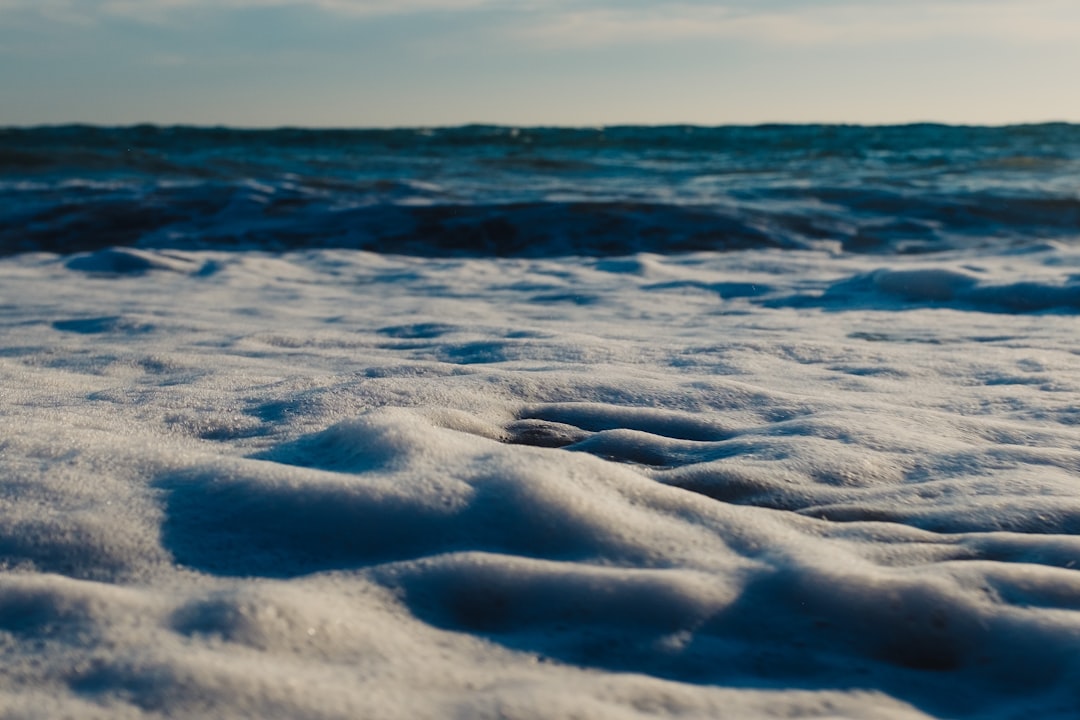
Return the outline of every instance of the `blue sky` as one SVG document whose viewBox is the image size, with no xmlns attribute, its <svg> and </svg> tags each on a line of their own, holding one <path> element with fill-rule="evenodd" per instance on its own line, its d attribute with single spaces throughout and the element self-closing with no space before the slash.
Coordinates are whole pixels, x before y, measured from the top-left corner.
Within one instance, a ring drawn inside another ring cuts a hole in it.
<svg viewBox="0 0 1080 720">
<path fill-rule="evenodd" d="M 620 123 L 901 122 L 925 120 L 981 124 L 1080 119 L 1075 73 L 1080 67 L 1080 4 L 1074 0 L 731 0 L 727 1 L 559 0 L 0 0 L 0 125 L 70 122 L 341 126 L 441 125 L 467 123 L 587 125 Z"/>
</svg>

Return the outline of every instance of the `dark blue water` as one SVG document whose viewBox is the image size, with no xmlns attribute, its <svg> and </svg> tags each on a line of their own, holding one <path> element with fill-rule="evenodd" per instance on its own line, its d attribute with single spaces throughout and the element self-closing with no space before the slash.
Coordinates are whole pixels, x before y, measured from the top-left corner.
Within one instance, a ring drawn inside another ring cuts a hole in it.
<svg viewBox="0 0 1080 720">
<path fill-rule="evenodd" d="M 438 129 L 340 130 L 254 130 L 143 126 L 123 128 L 72 126 L 0 130 L 0 254 L 37 251 L 68 253 L 112 246 L 281 250 L 333 247 L 434 256 L 516 256 L 609 255 L 759 248 L 823 248 L 846 252 L 892 254 L 1019 247 L 1048 240 L 1072 242 L 1080 235 L 1080 125 L 1048 124 L 1010 127 L 897 126 L 613 127 L 594 129 L 515 128 L 478 126 Z"/>
</svg>

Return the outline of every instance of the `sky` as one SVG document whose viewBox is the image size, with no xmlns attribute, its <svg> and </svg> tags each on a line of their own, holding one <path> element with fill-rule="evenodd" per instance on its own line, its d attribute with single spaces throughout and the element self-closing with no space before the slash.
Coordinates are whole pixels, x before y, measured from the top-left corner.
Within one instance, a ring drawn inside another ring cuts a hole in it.
<svg viewBox="0 0 1080 720">
<path fill-rule="evenodd" d="M 75 122 L 338 127 L 433 126 L 481 122 L 513 125 L 736 124 L 771 122 L 898 123 L 920 121 L 979 124 L 1080 120 L 1076 75 L 1080 67 L 1080 2 L 1065 0 L 683 0 L 0 0 L 0 126 Z"/>
</svg>

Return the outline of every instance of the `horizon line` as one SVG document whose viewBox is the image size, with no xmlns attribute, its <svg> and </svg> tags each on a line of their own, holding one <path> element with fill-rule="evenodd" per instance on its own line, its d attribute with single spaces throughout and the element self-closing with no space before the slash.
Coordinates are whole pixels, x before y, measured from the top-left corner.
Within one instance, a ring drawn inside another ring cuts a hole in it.
<svg viewBox="0 0 1080 720">
<path fill-rule="evenodd" d="M 256 132 L 297 131 L 324 131 L 328 132 L 426 130 L 431 131 L 474 128 L 490 128 L 528 130 L 601 130 L 625 128 L 695 128 L 699 129 L 797 127 L 895 128 L 903 127 L 930 126 L 957 128 L 988 128 L 1042 127 L 1060 125 L 1080 125 L 1080 120 L 1041 120 L 985 123 L 967 122 L 953 122 L 928 119 L 890 122 L 806 121 L 777 121 L 714 123 L 684 122 L 641 123 L 631 122 L 603 123 L 544 123 L 530 124 L 478 121 L 436 124 L 368 125 L 304 125 L 287 123 L 278 125 L 246 125 L 238 124 L 140 121 L 116 123 L 77 121 L 0 124 L 0 132 L 11 131 L 75 128 L 110 129 L 136 129 L 140 128 L 241 131 Z"/>
</svg>

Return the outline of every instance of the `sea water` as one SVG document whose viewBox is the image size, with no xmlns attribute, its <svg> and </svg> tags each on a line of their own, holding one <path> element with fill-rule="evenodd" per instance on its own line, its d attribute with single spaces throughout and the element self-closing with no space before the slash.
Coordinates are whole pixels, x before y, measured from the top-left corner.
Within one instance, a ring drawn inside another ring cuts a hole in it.
<svg viewBox="0 0 1080 720">
<path fill-rule="evenodd" d="M 327 130 L 62 126 L 0 131 L 0 717 L 565 718 L 683 717 L 1074 718 L 1080 710 L 1080 354 L 1080 127 L 1063 124 L 991 128 L 928 125 Z"/>
</svg>

